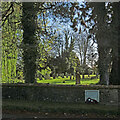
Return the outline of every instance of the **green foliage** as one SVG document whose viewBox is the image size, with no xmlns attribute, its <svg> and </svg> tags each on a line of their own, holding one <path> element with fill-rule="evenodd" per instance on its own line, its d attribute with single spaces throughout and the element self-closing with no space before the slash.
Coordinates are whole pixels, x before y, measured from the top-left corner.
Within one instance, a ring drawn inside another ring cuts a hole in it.
<svg viewBox="0 0 120 120">
<path fill-rule="evenodd" d="M 4 3 L 2 3 L 2 14 L 3 18 L 1 19 L 3 19 L 2 24 L 2 81 L 12 82 L 14 82 L 10 80 L 12 79 L 12 80 L 16 78 L 16 72 L 17 56 L 17 37 L 19 26 L 18 28 L 19 24 L 20 16 L 21 15 L 20 6 L 16 5 L 18 4 L 6 2 Z M 13 10 L 14 8 L 14 12 L 13 14 Z M 8 11 L 9 12 L 9 16 L 8 13 Z M 19 9 L 19 13 L 18 11 Z M 9 8 L 9 11 L 8 10 Z"/>
<path fill-rule="evenodd" d="M 48 66 L 46 69 L 42 69 L 40 73 L 39 69 L 37 72 L 37 76 L 39 76 L 36 78 L 41 79 L 50 79 L 50 75 L 52 71 L 51 70 Z"/>
<path fill-rule="evenodd" d="M 47 74 L 49 74 L 50 76 L 51 70 L 48 66 L 45 70 L 41 70 L 41 74 L 45 76 Z"/>
<path fill-rule="evenodd" d="M 118 24 L 117 26 L 118 21 L 117 17 L 118 15 L 119 5 L 115 3 L 110 3 L 105 7 L 104 3 L 69 3 L 65 2 L 61 3 L 29 3 L 3 2 L 2 5 L 2 62 L 2 82 L 7 82 L 9 83 L 14 81 L 26 79 L 24 80 L 28 83 L 34 83 L 36 79 L 41 82 L 40 79 L 46 79 L 46 83 L 49 75 L 55 78 L 60 74 L 64 77 L 65 74 L 71 75 L 75 75 L 75 72 L 78 71 L 82 74 L 89 73 L 92 71 L 97 73 L 99 68 L 101 79 L 101 84 L 106 84 L 106 79 L 109 79 L 108 70 L 110 74 L 110 83 L 113 84 L 118 84 L 117 80 L 118 78 L 117 70 L 118 58 L 118 42 L 117 38 Z M 98 46 L 99 56 L 98 62 L 94 53 L 95 48 L 92 45 L 97 42 Z M 81 84 L 91 84 L 85 77 L 85 81 L 81 80 Z M 112 21 L 108 18 L 107 13 L 110 12 Z M 95 6 L 93 12 L 89 5 L 94 4 L 93 6 Z M 60 78 L 66 82 L 61 84 L 66 84 L 68 79 Z M 97 23 L 91 22 L 93 20 L 97 20 Z M 68 27 L 64 27 L 65 24 L 68 23 Z M 99 9 L 99 7 L 103 13 L 102 15 Z M 98 18 L 94 18 L 97 13 Z M 92 64 L 97 61 L 97 65 Z M 91 64 L 92 68 L 87 67 Z M 76 42 L 78 46 L 76 51 Z M 95 34 L 96 27 L 98 30 Z M 111 12 L 114 12 L 113 16 Z M 94 39 L 96 35 L 96 41 Z M 104 44 L 104 38 L 106 39 Z M 79 46 L 79 52 L 77 50 Z M 59 76 L 57 79 L 59 82 Z M 107 20 L 105 23 L 104 19 Z M 56 26 L 59 24 L 61 26 Z M 108 23 L 109 20 L 111 23 Z M 89 64 L 88 66 L 87 61 Z M 69 80 L 68 85 L 70 81 Z"/>
<path fill-rule="evenodd" d="M 23 80 L 23 72 L 22 71 L 18 71 L 17 73 L 17 77 L 18 79 Z"/>
</svg>

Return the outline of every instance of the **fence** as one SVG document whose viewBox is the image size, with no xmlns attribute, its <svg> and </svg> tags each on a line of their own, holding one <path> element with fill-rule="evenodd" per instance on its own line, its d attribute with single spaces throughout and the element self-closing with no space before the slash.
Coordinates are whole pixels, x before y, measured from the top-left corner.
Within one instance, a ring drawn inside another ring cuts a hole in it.
<svg viewBox="0 0 120 120">
<path fill-rule="evenodd" d="M 119 95 L 119 90 L 120 86 L 114 86 L 94 85 L 88 86 L 70 85 L 66 85 L 68 86 L 62 85 L 58 85 L 40 84 L 3 84 L 2 87 L 2 96 L 3 100 L 6 99 L 18 99 L 22 100 L 39 101 L 57 102 L 75 102 L 84 103 L 85 101 L 85 90 L 99 90 L 99 97 L 100 101 L 99 104 L 108 104 L 118 105 L 119 101 L 118 97 Z"/>
</svg>

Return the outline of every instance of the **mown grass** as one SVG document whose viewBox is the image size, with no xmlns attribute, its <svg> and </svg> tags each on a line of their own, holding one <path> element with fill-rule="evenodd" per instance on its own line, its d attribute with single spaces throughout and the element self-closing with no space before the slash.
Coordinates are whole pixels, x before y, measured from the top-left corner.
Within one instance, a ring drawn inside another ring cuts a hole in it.
<svg viewBox="0 0 120 120">
<path fill-rule="evenodd" d="M 63 78 L 59 76 L 60 77 L 58 77 L 55 79 L 52 78 L 54 77 L 50 77 L 50 79 L 46 79 L 45 81 L 45 79 L 41 80 L 40 81 L 38 77 L 37 79 L 37 83 L 47 83 L 51 84 L 64 85 L 75 85 L 76 83 L 76 82 L 75 78 L 76 80 L 75 76 L 73 80 L 73 75 L 71 80 L 70 81 L 70 77 L 69 75 L 67 79 L 65 75 L 64 78 Z M 83 85 L 97 84 L 99 82 L 99 78 L 92 79 L 90 78 L 95 76 L 97 75 L 90 75 L 88 78 L 88 75 L 85 75 L 83 80 L 82 75 L 81 76 L 81 77 L 80 84 Z M 2 83 L 25 83 L 25 81 L 24 80 L 16 79 L 12 79 L 8 81 L 2 81 Z"/>
<path fill-rule="evenodd" d="M 70 77 L 69 75 L 67 79 L 66 76 L 64 78 L 60 77 L 59 77 L 55 79 L 54 80 L 51 76 L 51 79 L 47 80 L 43 79 L 45 80 L 39 80 L 36 82 L 41 83 L 46 83 L 53 84 L 66 85 L 75 85 L 76 83 L 75 77 L 73 80 L 73 75 L 71 80 L 70 81 Z M 88 78 L 88 75 L 85 75 L 85 79 L 82 79 L 82 74 L 81 77 L 80 84 L 83 85 L 97 84 L 99 82 L 99 78 L 93 79 L 90 78 L 96 76 L 94 75 L 90 75 Z"/>
</svg>

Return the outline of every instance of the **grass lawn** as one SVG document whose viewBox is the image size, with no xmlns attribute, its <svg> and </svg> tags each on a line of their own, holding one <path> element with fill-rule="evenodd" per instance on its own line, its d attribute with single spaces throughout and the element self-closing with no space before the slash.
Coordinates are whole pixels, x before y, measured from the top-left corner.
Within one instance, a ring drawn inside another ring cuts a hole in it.
<svg viewBox="0 0 120 120">
<path fill-rule="evenodd" d="M 65 75 L 64 78 L 63 78 L 59 76 L 58 78 L 54 79 L 52 78 L 54 77 L 50 77 L 50 79 L 46 79 L 45 81 L 45 79 L 41 80 L 40 81 L 38 77 L 37 79 L 37 83 L 47 83 L 51 84 L 64 85 L 75 85 L 76 83 L 76 79 L 75 81 L 76 78 L 73 79 L 73 75 L 71 80 L 70 81 L 70 77 L 69 75 L 67 79 Z M 88 78 L 88 75 L 85 75 L 84 78 L 86 79 L 82 79 L 82 74 L 81 77 L 80 84 L 83 85 L 97 84 L 99 82 L 99 78 L 97 79 L 98 78 L 92 79 L 90 78 L 95 76 L 97 75 L 90 75 Z M 8 81 L 2 81 L 2 83 L 13 83 L 14 80 L 14 83 L 25 83 L 25 81 L 24 80 L 16 79 L 12 80 L 14 79 L 12 79 Z"/>
<path fill-rule="evenodd" d="M 54 80 L 51 76 L 51 79 L 47 80 L 39 80 L 36 82 L 41 83 L 45 83 L 54 84 L 67 85 L 75 85 L 76 81 L 74 78 L 73 80 L 73 76 L 71 80 L 70 81 L 70 77 L 69 75 L 67 79 L 66 76 L 64 77 L 65 78 L 59 77 L 55 79 Z M 96 84 L 99 82 L 99 79 L 95 78 L 97 79 L 92 79 L 92 80 L 89 78 L 96 76 L 94 75 L 90 75 L 90 77 L 87 76 L 89 75 L 85 75 L 85 79 L 82 79 L 80 81 L 81 85 L 85 85 Z M 65 81 L 65 83 L 62 82 Z M 81 77 L 82 78 L 82 74 Z"/>
<path fill-rule="evenodd" d="M 46 115 L 47 114 L 49 116 L 53 115 L 55 116 L 53 117 L 58 117 L 54 115 L 58 115 L 60 118 L 60 116 L 64 116 L 64 115 L 69 117 L 71 116 L 75 117 L 77 116 L 94 117 L 92 116 L 97 117 L 118 117 L 118 106 L 112 106 L 96 104 L 94 105 L 82 103 L 62 103 L 44 102 L 30 101 L 14 100 L 3 100 L 2 108 L 3 114 L 7 113 L 8 111 L 14 113 L 18 111 L 20 112 L 18 113 L 26 114 L 24 113 L 30 112 L 31 114 L 34 113 L 38 114 L 40 116 L 42 114 Z"/>
</svg>

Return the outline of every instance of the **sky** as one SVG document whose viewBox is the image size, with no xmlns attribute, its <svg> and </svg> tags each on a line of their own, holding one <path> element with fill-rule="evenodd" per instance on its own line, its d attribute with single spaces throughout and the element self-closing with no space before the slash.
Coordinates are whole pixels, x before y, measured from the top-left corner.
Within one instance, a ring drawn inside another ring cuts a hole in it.
<svg viewBox="0 0 120 120">
<path fill-rule="evenodd" d="M 47 25 L 48 28 L 52 26 L 52 29 L 57 31 L 56 34 L 56 35 L 60 33 L 61 35 L 62 37 L 63 35 L 63 41 L 65 41 L 64 36 L 64 32 L 65 30 L 69 30 L 73 33 L 76 34 L 70 26 L 71 25 L 70 18 L 69 20 L 68 18 L 66 23 L 60 21 L 62 20 L 59 18 L 55 18 L 54 20 L 54 16 L 52 14 L 51 15 L 49 11 L 47 11 L 48 16 L 47 19 L 46 18 L 48 24 Z M 81 28 L 82 32 L 84 28 L 80 25 L 82 24 L 80 23 L 79 22 L 77 26 L 79 31 L 80 26 Z M 94 50 L 96 51 L 93 51 L 97 53 L 97 45 L 95 42 L 94 46 Z M 92 10 L 93 9 L 89 9 L 88 14 L 91 14 Z M 78 53 L 76 51 L 76 54 L 79 58 L 80 60 L 80 57 Z M 94 22 L 92 19 L 91 23 L 94 24 Z M 83 13 L 79 11 L 81 15 Z M 89 17 L 86 17 L 87 20 Z M 40 18 L 39 14 L 38 17 L 39 18 Z M 74 16 L 77 17 L 77 15 Z"/>
</svg>

